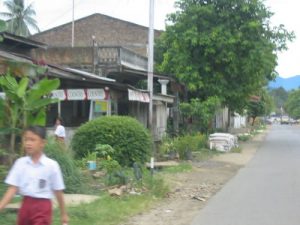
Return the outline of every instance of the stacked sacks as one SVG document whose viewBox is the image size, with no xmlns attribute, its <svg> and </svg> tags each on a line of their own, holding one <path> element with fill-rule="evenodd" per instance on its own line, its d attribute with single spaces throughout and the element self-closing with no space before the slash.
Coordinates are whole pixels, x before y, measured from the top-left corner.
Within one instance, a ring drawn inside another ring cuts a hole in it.
<svg viewBox="0 0 300 225">
<path fill-rule="evenodd" d="M 237 137 L 231 134 L 227 133 L 214 133 L 209 136 L 209 145 L 210 149 L 215 149 L 218 151 L 227 152 L 231 150 L 232 148 L 237 147 L 238 147 L 238 141 Z"/>
</svg>

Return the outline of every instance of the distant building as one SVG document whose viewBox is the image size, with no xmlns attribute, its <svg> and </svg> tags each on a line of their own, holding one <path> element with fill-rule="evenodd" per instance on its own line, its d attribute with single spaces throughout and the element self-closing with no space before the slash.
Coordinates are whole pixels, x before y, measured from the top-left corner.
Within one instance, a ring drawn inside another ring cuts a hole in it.
<svg viewBox="0 0 300 225">
<path fill-rule="evenodd" d="M 92 47 L 96 43 L 100 46 L 121 46 L 130 50 L 142 56 L 147 56 L 148 34 L 148 27 L 146 27 L 122 20 L 98 13 L 76 20 L 74 24 L 74 47 Z M 45 31 L 32 36 L 30 39 L 45 43 L 51 48 L 54 47 L 71 47 L 72 39 L 72 22 L 70 22 L 65 24 Z M 155 35 L 156 37 L 160 35 L 161 31 L 156 30 Z"/>
</svg>

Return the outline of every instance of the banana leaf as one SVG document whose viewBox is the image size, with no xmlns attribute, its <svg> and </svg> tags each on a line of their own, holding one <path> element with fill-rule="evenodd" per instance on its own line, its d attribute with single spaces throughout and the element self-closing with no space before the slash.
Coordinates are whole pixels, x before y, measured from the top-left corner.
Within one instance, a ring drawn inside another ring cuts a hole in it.
<svg viewBox="0 0 300 225">
<path fill-rule="evenodd" d="M 29 79 L 25 77 L 21 79 L 18 86 L 17 92 L 17 96 L 21 98 L 22 98 L 26 95 L 25 94 L 28 87 L 29 81 Z"/>
<path fill-rule="evenodd" d="M 59 79 L 55 79 L 51 80 L 47 79 L 44 79 L 40 81 L 32 86 L 30 91 L 28 91 L 28 95 L 27 98 L 28 104 L 31 104 L 42 97 L 49 94 L 52 91 L 58 88 L 60 84 L 60 83 Z"/>
</svg>

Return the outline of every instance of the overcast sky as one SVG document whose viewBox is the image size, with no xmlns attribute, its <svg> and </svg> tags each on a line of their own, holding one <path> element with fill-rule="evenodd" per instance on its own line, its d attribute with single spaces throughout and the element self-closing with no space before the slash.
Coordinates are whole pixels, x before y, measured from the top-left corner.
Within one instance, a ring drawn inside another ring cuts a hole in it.
<svg viewBox="0 0 300 225">
<path fill-rule="evenodd" d="M 298 62 L 300 58 L 300 28 L 299 23 L 300 17 L 299 13 L 300 5 L 300 0 L 266 0 L 267 7 L 268 5 L 271 11 L 275 13 L 271 22 L 275 25 L 284 24 L 288 30 L 293 30 L 297 36 L 293 43 L 289 44 L 289 50 L 278 55 L 278 66 L 276 69 L 281 77 L 288 77 L 296 75 L 300 75 L 300 62 Z M 75 19 L 81 18 L 96 13 L 100 13 L 132 22 L 146 26 L 148 26 L 149 17 L 148 14 L 149 0 L 74 0 L 75 4 Z M 25 0 L 25 4 L 33 3 L 35 10 L 37 14 L 36 19 L 38 21 L 38 25 L 42 31 L 72 21 L 72 6 L 73 0 Z M 174 11 L 175 11 L 174 4 L 175 0 L 155 0 L 155 29 L 164 29 L 166 15 Z M 0 11 L 4 11 L 3 4 L 4 0 L 0 0 Z"/>
</svg>

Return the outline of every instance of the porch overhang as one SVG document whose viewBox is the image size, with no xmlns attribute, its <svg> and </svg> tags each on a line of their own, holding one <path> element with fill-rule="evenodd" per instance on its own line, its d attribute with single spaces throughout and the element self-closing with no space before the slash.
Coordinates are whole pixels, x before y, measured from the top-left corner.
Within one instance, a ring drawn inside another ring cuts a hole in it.
<svg viewBox="0 0 300 225">
<path fill-rule="evenodd" d="M 174 102 L 175 96 L 168 95 L 156 94 L 154 95 L 153 96 L 153 100 L 156 101 L 160 101 L 165 102 L 169 104 L 173 104 Z"/>
</svg>

